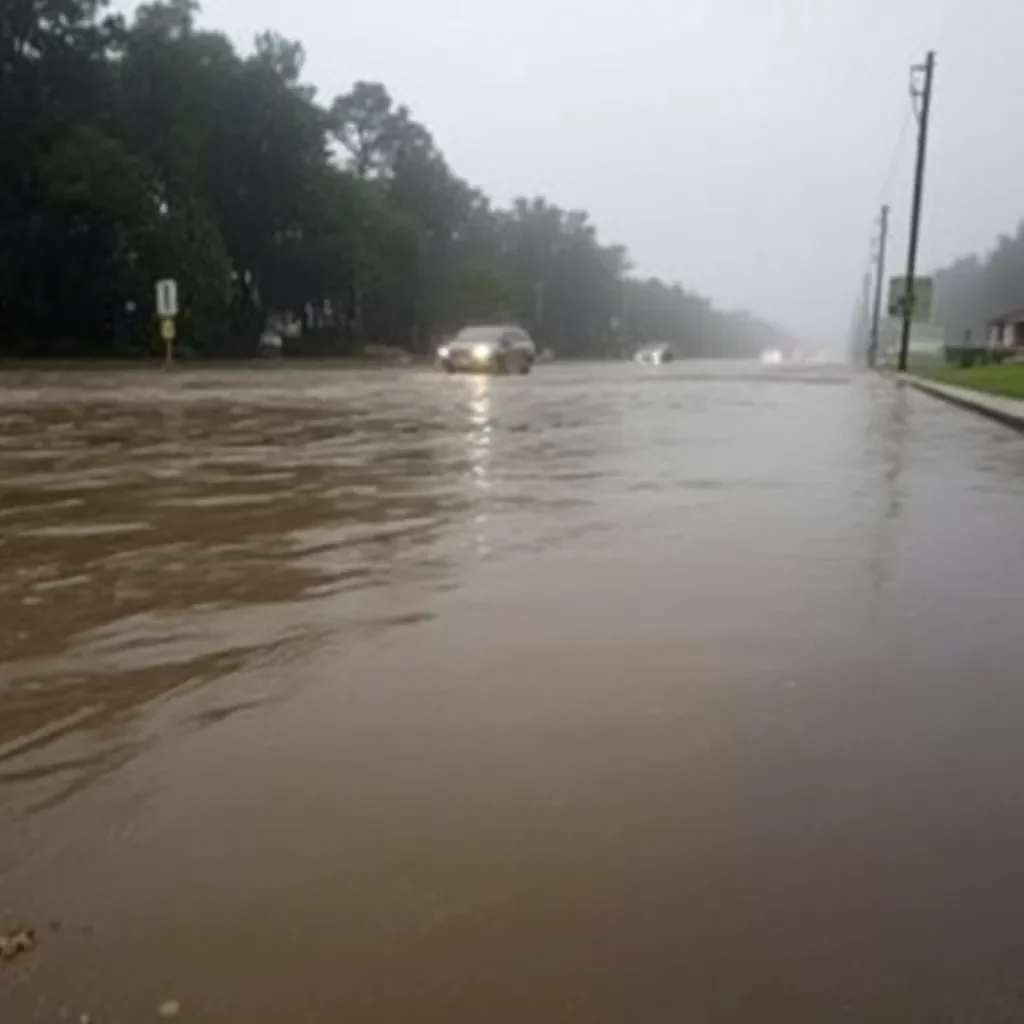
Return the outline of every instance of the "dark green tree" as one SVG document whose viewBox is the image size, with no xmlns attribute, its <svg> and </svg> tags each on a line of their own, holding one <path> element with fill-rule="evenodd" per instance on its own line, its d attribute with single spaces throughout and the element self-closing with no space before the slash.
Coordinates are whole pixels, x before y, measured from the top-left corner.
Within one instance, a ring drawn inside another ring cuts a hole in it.
<svg viewBox="0 0 1024 1024">
<path fill-rule="evenodd" d="M 302 337 L 289 337 L 295 351 L 344 354 L 372 341 L 423 351 L 468 322 L 514 320 L 530 328 L 542 344 L 570 357 L 614 354 L 651 339 L 674 341 L 683 353 L 747 355 L 778 333 L 753 318 L 722 314 L 681 287 L 631 278 L 625 249 L 604 242 L 584 211 L 564 210 L 542 198 L 520 199 L 501 211 L 452 171 L 430 132 L 379 83 L 359 82 L 324 108 L 303 78 L 302 45 L 267 31 L 256 38 L 251 54 L 240 54 L 224 35 L 200 26 L 196 0 L 157 0 L 140 7 L 129 23 L 109 15 L 102 0 L 4 0 L 0 16 L 0 347 L 13 353 L 82 355 L 155 351 L 153 283 L 168 275 L 180 282 L 182 344 L 198 354 L 254 355 L 266 326 L 302 323 Z M 990 291 L 1001 297 L 1013 292 L 1013 253 L 992 263 Z"/>
</svg>

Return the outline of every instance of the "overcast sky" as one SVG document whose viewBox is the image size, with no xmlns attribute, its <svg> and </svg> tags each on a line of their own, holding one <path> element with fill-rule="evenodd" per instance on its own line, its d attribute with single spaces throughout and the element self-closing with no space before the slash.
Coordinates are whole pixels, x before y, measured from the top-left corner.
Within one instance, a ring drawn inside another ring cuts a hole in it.
<svg viewBox="0 0 1024 1024">
<path fill-rule="evenodd" d="M 909 125 L 888 195 L 882 192 L 906 115 L 908 70 L 931 46 L 939 54 L 921 259 L 924 268 L 988 245 L 1024 213 L 1024 94 L 1020 45 L 1024 35 L 1024 2 L 1020 0 L 601 0 L 205 0 L 203 23 L 226 31 L 246 50 L 256 32 L 269 27 L 302 42 L 307 52 L 306 76 L 325 103 L 359 79 L 380 80 L 429 127 L 455 170 L 501 203 L 521 194 L 542 194 L 562 206 L 587 208 L 606 240 L 626 243 L 640 272 L 677 279 L 725 306 L 745 306 L 809 337 L 827 341 L 845 333 L 866 260 L 872 220 L 883 198 L 894 203 L 893 257 L 901 265 L 905 255 L 914 131 Z"/>
</svg>

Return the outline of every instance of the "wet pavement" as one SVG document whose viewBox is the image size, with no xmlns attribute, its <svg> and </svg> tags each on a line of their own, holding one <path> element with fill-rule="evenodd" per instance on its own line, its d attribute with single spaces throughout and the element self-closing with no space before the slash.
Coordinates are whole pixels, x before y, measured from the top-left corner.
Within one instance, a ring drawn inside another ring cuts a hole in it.
<svg viewBox="0 0 1024 1024">
<path fill-rule="evenodd" d="M 0 1021 L 144 1022 L 174 1003 L 180 1020 L 203 1022 L 734 1022 L 1018 1022 L 1024 1019 L 1024 685 L 1023 439 L 1009 430 L 878 378 L 821 370 L 785 375 L 747 367 L 682 364 L 648 371 L 629 365 L 543 367 L 529 379 L 441 377 L 424 370 L 260 369 L 6 372 L 0 382 L 0 931 L 33 925 L 37 947 L 0 968 Z"/>
</svg>

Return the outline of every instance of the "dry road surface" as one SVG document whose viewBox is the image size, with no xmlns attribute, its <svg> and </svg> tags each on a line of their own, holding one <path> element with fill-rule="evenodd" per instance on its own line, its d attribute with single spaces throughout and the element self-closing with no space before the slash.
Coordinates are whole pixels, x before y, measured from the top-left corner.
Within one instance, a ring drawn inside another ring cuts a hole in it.
<svg viewBox="0 0 1024 1024">
<path fill-rule="evenodd" d="M 1020 1024 L 1024 1003 L 1024 440 L 1008 430 L 877 378 L 694 364 L 647 370 L 625 365 L 541 367 L 531 378 L 448 378 L 423 370 L 266 369 L 7 372 L 0 379 L 0 927 L 34 926 L 37 947 L 0 965 L 0 1021 L 132 1024 L 175 1014 L 182 1022 L 336 1024 Z"/>
</svg>

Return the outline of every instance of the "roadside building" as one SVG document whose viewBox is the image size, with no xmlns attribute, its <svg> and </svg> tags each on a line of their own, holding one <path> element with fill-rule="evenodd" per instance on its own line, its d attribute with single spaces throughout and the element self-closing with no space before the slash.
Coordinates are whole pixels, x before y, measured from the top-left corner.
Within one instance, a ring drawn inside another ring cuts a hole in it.
<svg viewBox="0 0 1024 1024">
<path fill-rule="evenodd" d="M 915 322 L 911 324 L 908 354 L 911 360 L 916 358 L 939 359 L 944 358 L 945 338 L 942 329 L 931 324 Z M 880 332 L 880 362 L 886 365 L 895 365 L 898 361 L 901 338 L 901 321 L 890 317 L 883 321 Z"/>
<path fill-rule="evenodd" d="M 1010 350 L 1014 357 L 1024 357 L 1024 307 L 1000 314 L 988 321 L 987 340 L 990 348 Z"/>
</svg>

